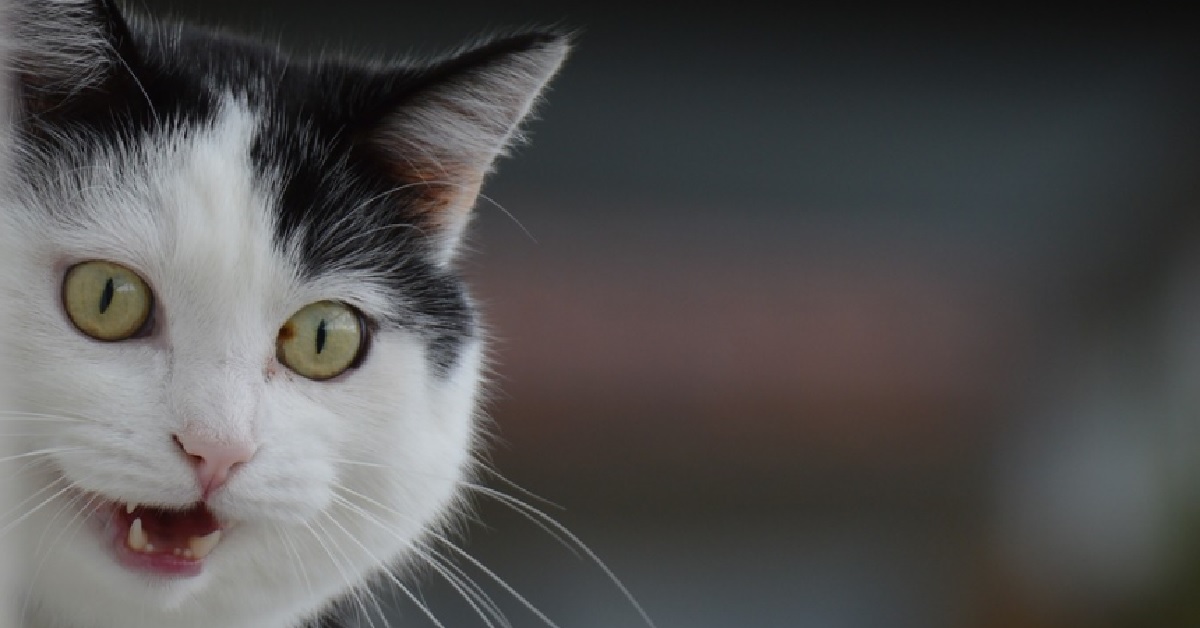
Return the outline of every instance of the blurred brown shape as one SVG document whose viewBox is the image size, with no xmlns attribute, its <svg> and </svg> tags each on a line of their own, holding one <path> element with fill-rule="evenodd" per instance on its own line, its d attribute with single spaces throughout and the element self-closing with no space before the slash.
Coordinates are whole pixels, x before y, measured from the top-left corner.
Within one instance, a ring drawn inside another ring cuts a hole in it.
<svg viewBox="0 0 1200 628">
<path fill-rule="evenodd" d="M 652 492 L 667 486 L 707 491 L 724 482 L 748 480 L 795 487 L 812 468 L 873 469 L 936 466 L 961 457 L 976 445 L 988 417 L 978 410 L 994 404 L 1019 347 L 1014 311 L 996 307 L 1007 300 L 999 287 L 940 270 L 931 263 L 842 249 L 834 258 L 795 254 L 744 256 L 734 260 L 664 248 L 639 250 L 624 246 L 620 260 L 585 255 L 570 259 L 493 260 L 476 278 L 489 320 L 502 339 L 496 348 L 501 393 L 491 406 L 503 437 L 522 453 L 504 462 L 509 468 L 540 464 L 550 476 L 659 477 L 646 488 Z"/>
</svg>

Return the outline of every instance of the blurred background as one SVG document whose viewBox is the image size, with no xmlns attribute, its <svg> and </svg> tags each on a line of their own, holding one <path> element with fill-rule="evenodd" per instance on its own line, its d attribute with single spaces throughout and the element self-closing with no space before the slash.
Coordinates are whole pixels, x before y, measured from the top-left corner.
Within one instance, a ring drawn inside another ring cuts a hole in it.
<svg viewBox="0 0 1200 628">
<path fill-rule="evenodd" d="M 500 165 L 481 204 L 466 265 L 497 336 L 494 465 L 510 480 L 555 503 L 542 503 L 493 477 L 488 484 L 542 508 L 589 544 L 634 593 L 661 628 L 1200 626 L 1200 283 L 1200 87 L 1200 50 L 1194 22 L 1167 15 L 832 10 L 720 4 L 442 2 L 263 0 L 139 0 L 148 13 L 181 15 L 278 39 L 297 51 L 336 49 L 380 55 L 441 52 L 489 29 L 554 22 L 580 31 L 579 48 L 550 93 L 530 145 Z M 604 571 L 498 501 L 480 496 L 478 521 L 465 529 L 464 547 L 563 628 L 609 628 L 645 625 Z M 421 593 L 446 627 L 485 625 L 433 572 L 419 578 Z M 506 609 L 514 627 L 543 624 L 470 562 L 459 561 Z M 412 605 L 397 602 L 404 626 L 432 626 Z"/>
</svg>

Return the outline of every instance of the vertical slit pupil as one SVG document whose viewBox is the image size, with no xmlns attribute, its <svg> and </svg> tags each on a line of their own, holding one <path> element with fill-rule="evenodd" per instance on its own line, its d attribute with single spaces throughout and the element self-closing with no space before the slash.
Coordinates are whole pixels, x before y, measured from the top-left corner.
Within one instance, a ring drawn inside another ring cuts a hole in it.
<svg viewBox="0 0 1200 628">
<path fill-rule="evenodd" d="M 316 337 L 316 350 L 317 354 L 322 353 L 326 343 L 327 335 L 326 322 L 323 318 L 318 325 Z"/>
<path fill-rule="evenodd" d="M 113 280 L 110 276 L 106 282 L 105 286 L 100 299 L 99 310 L 101 314 L 105 313 L 111 305 L 114 295 L 115 289 Z"/>
</svg>

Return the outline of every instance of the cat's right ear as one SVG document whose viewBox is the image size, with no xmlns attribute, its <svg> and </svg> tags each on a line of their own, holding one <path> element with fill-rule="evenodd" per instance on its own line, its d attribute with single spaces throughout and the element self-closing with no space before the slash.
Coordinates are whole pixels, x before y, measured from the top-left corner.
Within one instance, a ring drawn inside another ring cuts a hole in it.
<svg viewBox="0 0 1200 628">
<path fill-rule="evenodd" d="M 386 113 L 370 135 L 370 142 L 380 149 L 400 182 L 422 190 L 421 199 L 410 209 L 411 217 L 422 232 L 431 236 L 439 261 L 445 263 L 452 259 L 485 177 L 510 146 L 521 139 L 520 128 L 548 82 L 558 70 L 570 48 L 570 35 L 557 32 L 531 32 L 495 39 L 427 67 L 414 74 L 406 70 L 398 99 L 386 108 Z"/>
<path fill-rule="evenodd" d="M 137 59 L 129 30 L 115 0 L 23 0 L 10 6 L 12 43 L 10 64 L 15 72 L 19 108 L 31 115 L 45 115 L 75 105 L 85 105 L 90 99 L 115 92 L 118 85 L 133 80 L 132 69 Z"/>
</svg>

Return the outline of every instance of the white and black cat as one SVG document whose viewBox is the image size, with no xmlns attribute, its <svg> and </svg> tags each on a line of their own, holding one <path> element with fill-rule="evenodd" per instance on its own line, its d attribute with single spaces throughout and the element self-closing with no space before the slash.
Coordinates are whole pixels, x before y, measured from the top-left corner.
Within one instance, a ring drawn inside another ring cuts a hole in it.
<svg viewBox="0 0 1200 628">
<path fill-rule="evenodd" d="M 491 40 L 441 60 L 413 66 L 292 58 L 250 39 L 127 17 L 111 0 L 13 0 L 12 161 L 0 188 L 0 299 L 5 305 L 0 346 L 14 388 L 0 419 L 0 432 L 18 457 L 17 495 L 0 509 L 1 536 L 18 544 L 2 561 L 21 570 L 15 585 L 23 628 L 297 628 L 319 619 L 332 602 L 362 589 L 372 577 L 395 580 L 388 569 L 423 558 L 425 545 L 456 512 L 462 483 L 472 472 L 483 339 L 471 300 L 454 267 L 455 251 L 482 182 L 568 51 L 565 35 L 530 31 Z"/>
</svg>

